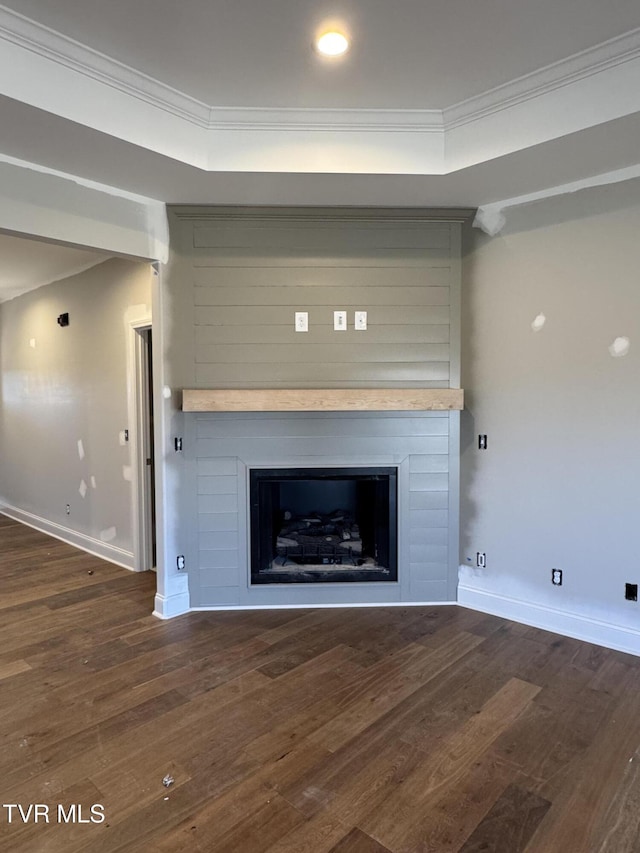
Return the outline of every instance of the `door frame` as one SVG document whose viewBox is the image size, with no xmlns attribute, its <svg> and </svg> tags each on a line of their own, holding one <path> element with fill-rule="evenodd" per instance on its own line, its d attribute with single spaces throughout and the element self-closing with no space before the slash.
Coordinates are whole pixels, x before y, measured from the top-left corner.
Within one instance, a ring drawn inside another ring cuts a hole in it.
<svg viewBox="0 0 640 853">
<path fill-rule="evenodd" d="M 133 318 L 128 318 L 127 327 L 127 384 L 129 432 L 129 442 L 133 475 L 131 480 L 132 488 L 132 533 L 134 557 L 134 571 L 146 571 L 154 568 L 152 557 L 152 545 L 154 538 L 151 509 L 153 498 L 152 487 L 148 487 L 145 442 L 151 392 L 147 374 L 147 359 L 146 344 L 143 333 L 153 328 L 150 314 L 144 305 L 145 310 Z M 153 453 L 149 453 L 153 464 L 155 464 Z"/>
</svg>

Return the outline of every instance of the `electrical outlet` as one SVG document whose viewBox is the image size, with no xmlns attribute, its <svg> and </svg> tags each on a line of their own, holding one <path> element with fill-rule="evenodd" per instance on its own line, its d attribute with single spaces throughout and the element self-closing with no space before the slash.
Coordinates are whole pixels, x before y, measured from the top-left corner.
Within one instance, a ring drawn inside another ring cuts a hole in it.
<svg viewBox="0 0 640 853">
<path fill-rule="evenodd" d="M 552 584 L 558 586 L 562 585 L 563 581 L 563 572 L 561 569 L 557 569 L 553 568 L 551 571 L 551 578 Z"/>
<path fill-rule="evenodd" d="M 367 311 L 355 311 L 354 320 L 354 326 L 356 330 L 367 330 Z"/>
<path fill-rule="evenodd" d="M 476 565 L 480 568 L 486 568 L 486 553 L 482 552 L 477 552 Z"/>
<path fill-rule="evenodd" d="M 295 332 L 308 332 L 308 312 L 295 312 Z"/>
<path fill-rule="evenodd" d="M 66 506 L 66 511 L 65 509 L 66 515 L 70 515 L 70 506 L 68 503 Z"/>
<path fill-rule="evenodd" d="M 625 600 L 636 601 L 638 600 L 638 584 L 625 583 Z"/>
<path fill-rule="evenodd" d="M 478 448 L 481 450 L 486 450 L 488 445 L 487 442 L 487 435 L 485 434 L 480 434 L 478 437 Z"/>
<path fill-rule="evenodd" d="M 185 559 L 184 555 L 179 555 L 177 558 L 177 569 L 180 570 L 184 570 L 185 566 Z"/>
</svg>

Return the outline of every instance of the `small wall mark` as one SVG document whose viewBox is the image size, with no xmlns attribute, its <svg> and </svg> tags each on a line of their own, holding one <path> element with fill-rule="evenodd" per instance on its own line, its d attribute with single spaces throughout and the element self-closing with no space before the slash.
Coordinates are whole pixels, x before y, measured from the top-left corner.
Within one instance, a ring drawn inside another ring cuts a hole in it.
<svg viewBox="0 0 640 853">
<path fill-rule="evenodd" d="M 622 357 L 628 354 L 630 347 L 630 341 L 628 337 L 624 336 L 620 336 L 615 338 L 613 342 L 609 347 L 609 352 L 612 357 Z"/>
<path fill-rule="evenodd" d="M 109 542 L 116 538 L 117 533 L 116 528 L 113 526 L 108 528 L 101 531 L 100 534 L 100 539 L 105 542 Z"/>
<path fill-rule="evenodd" d="M 78 490 L 82 498 L 85 498 L 88 488 L 86 482 L 82 479 Z"/>
<path fill-rule="evenodd" d="M 531 324 L 531 327 L 534 332 L 538 332 L 542 330 L 546 322 L 546 317 L 542 312 L 536 316 Z"/>
</svg>

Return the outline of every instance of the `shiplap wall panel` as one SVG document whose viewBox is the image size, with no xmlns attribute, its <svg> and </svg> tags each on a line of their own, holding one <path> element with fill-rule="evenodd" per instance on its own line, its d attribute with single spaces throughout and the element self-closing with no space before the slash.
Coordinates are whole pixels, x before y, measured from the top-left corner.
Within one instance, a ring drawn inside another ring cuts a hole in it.
<svg viewBox="0 0 640 853">
<path fill-rule="evenodd" d="M 254 224 L 246 220 L 240 224 L 227 224 L 219 222 L 214 225 L 195 225 L 193 232 L 193 246 L 197 248 L 223 249 L 238 248 L 255 253 L 264 248 L 290 252 L 305 253 L 312 251 L 322 251 L 352 256 L 361 251 L 391 249 L 404 253 L 408 250 L 449 250 L 451 243 L 450 226 L 425 228 L 423 223 L 412 225 L 406 222 L 395 227 L 387 222 L 378 224 L 371 222 L 364 226 L 357 223 L 282 222 L 265 222 Z"/>
<path fill-rule="evenodd" d="M 198 554 L 198 582 L 192 586 L 199 605 L 205 604 L 209 597 L 231 587 L 234 571 L 240 602 L 248 594 L 250 601 L 266 603 L 273 599 L 273 587 L 249 587 L 248 578 L 246 484 L 241 473 L 235 478 L 230 473 L 234 460 L 245 466 L 287 467 L 295 459 L 298 466 L 383 464 L 405 469 L 405 474 L 398 479 L 399 501 L 404 519 L 400 527 L 406 534 L 401 547 L 406 555 L 405 574 L 410 561 L 420 583 L 446 579 L 449 507 L 446 468 L 449 449 L 449 413 L 430 412 L 426 413 L 385 413 L 379 416 L 345 413 L 274 414 L 270 413 L 196 415 L 194 426 L 198 503 L 197 530 Z M 314 600 L 339 601 L 345 593 L 339 585 L 328 585 Z M 294 603 L 302 594 L 299 587 L 288 585 L 281 589 L 280 603 Z M 370 595 L 367 585 L 354 585 L 349 594 L 355 602 Z M 394 600 L 400 593 L 394 584 L 386 595 L 373 600 Z M 409 589 L 408 574 L 404 584 Z"/>
<path fill-rule="evenodd" d="M 351 363 L 346 370 L 344 364 L 307 362 L 291 362 L 293 363 L 243 364 L 195 363 L 196 387 L 230 388 L 235 387 L 303 387 L 312 380 L 323 387 L 338 387 L 360 382 L 367 382 L 377 387 L 392 387 L 396 382 L 411 381 L 417 383 L 430 381 L 439 382 L 442 387 L 448 387 L 449 362 L 365 362 Z"/>
<path fill-rule="evenodd" d="M 301 288 L 304 292 L 308 288 L 338 288 L 353 287 L 368 288 L 404 286 L 450 287 L 450 259 L 432 261 L 425 255 L 421 266 L 406 267 L 400 258 L 398 265 L 399 275 L 395 274 L 394 268 L 369 265 L 357 266 L 352 265 L 344 266 L 342 259 L 339 266 L 313 266 L 304 264 L 281 266 L 276 262 L 266 263 L 261 257 L 259 266 L 253 259 L 251 265 L 243 266 L 236 264 L 226 266 L 212 258 L 211 263 L 205 266 L 201 264 L 193 267 L 193 282 L 197 291 L 201 288 L 209 289 L 216 286 L 216 279 L 223 268 L 225 287 L 241 289 L 248 286 L 260 289 L 274 287 L 273 266 L 277 268 L 276 286 Z"/>
<path fill-rule="evenodd" d="M 416 268 L 421 269 L 443 267 L 447 265 L 451 258 L 451 249 L 428 250 L 369 249 L 366 254 L 351 256 L 344 254 L 338 257 L 328 249 L 322 254 L 301 253 L 300 249 L 286 249 L 270 248 L 261 249 L 259 253 L 249 257 L 245 248 L 229 249 L 192 248 L 191 253 L 193 268 L 224 267 L 246 267 L 250 266 L 267 269 L 273 267 L 284 269 L 291 267 L 309 266 L 334 268 L 338 259 L 341 268 L 362 268 L 366 267 L 384 269 L 389 267 L 407 269 Z"/>
<path fill-rule="evenodd" d="M 450 478 L 451 415 L 445 412 L 326 413 L 264 413 L 188 414 L 187 469 L 193 472 L 193 539 L 189 575 L 192 606 L 450 600 L 453 574 L 458 570 L 450 550 L 450 520 L 457 511 L 455 484 L 453 505 Z M 181 282 L 175 282 L 174 295 L 192 332 L 185 358 L 192 373 L 185 388 L 449 387 L 450 367 L 458 358 L 459 225 L 421 221 L 333 220 L 329 217 L 252 216 L 200 217 L 185 208 L 179 229 Z M 248 472 L 252 465 L 275 467 L 390 465 L 398 469 L 399 577 L 398 584 L 249 585 Z M 309 333 L 295 333 L 294 311 L 309 311 Z M 333 310 L 347 310 L 348 328 L 342 333 L 333 330 Z M 368 311 L 368 330 L 359 333 L 353 327 L 355 309 Z"/>
<path fill-rule="evenodd" d="M 268 326 L 264 325 L 243 326 L 235 325 L 196 325 L 195 330 L 195 347 L 227 344 L 236 347 L 257 346 L 275 344 L 299 344 L 299 334 L 295 330 L 291 322 L 284 324 Z M 450 328 L 448 322 L 440 324 L 407 324 L 400 330 L 390 323 L 386 325 L 369 323 L 366 337 L 352 329 L 342 333 L 342 345 L 366 347 L 373 345 L 379 346 L 389 344 L 396 346 L 401 338 L 404 345 L 419 344 L 448 344 L 450 340 Z M 325 351 L 336 343 L 335 331 L 333 327 L 333 312 L 327 312 L 325 317 L 319 318 L 322 322 L 314 322 L 305 336 L 305 347 L 311 347 L 321 344 L 325 346 Z"/>
<path fill-rule="evenodd" d="M 284 415 L 273 414 L 268 417 L 269 437 L 298 438 L 308 436 L 314 439 L 324 438 L 343 439 L 350 436 L 356 438 L 390 437 L 395 439 L 417 436 L 448 436 L 448 413 L 435 413 L 428 417 L 410 414 L 400 417 L 395 414 L 391 417 L 348 414 L 344 416 L 316 414 L 313 418 L 288 413 Z M 265 418 L 258 413 L 236 414 L 223 413 L 212 417 L 200 414 L 196 417 L 196 434 L 199 439 L 233 436 L 237 437 L 262 438 L 265 434 Z M 423 472 L 414 472 L 418 475 Z"/>
<path fill-rule="evenodd" d="M 310 310 L 318 307 L 341 306 L 347 309 L 365 306 L 369 309 L 375 306 L 441 306 L 449 304 L 449 287 L 431 287 L 425 284 L 411 286 L 382 286 L 370 289 L 366 286 L 317 287 L 282 286 L 276 279 L 271 286 L 256 287 L 248 284 L 243 286 L 231 286 L 225 285 L 195 288 L 194 301 L 196 306 L 226 307 L 231 306 L 253 307 L 294 306 Z M 222 279 L 221 270 L 217 268 L 212 274 L 212 280 Z"/>
<path fill-rule="evenodd" d="M 194 325 L 214 326 L 219 325 L 230 325 L 247 327 L 269 325 L 293 327 L 295 310 L 305 310 L 297 303 L 290 306 L 287 314 L 287 308 L 268 306 L 253 307 L 237 306 L 216 307 L 206 306 L 197 306 L 194 310 Z M 434 324 L 450 324 L 450 310 L 448 306 L 397 306 L 390 300 L 389 304 L 382 307 L 378 306 L 370 310 L 366 304 L 359 306 L 358 310 L 368 310 L 368 326 L 379 325 L 402 327 L 406 325 L 428 326 Z M 342 310 L 341 305 L 324 305 L 320 319 L 326 325 L 329 319 L 333 323 L 333 310 Z M 366 336 L 366 332 L 360 332 L 361 336 Z M 334 332 L 339 335 L 344 332 Z"/>
<path fill-rule="evenodd" d="M 355 344 L 338 344 L 328 347 L 324 344 L 315 344 L 283 343 L 281 344 L 252 344 L 238 345 L 234 344 L 200 345 L 196 344 L 195 354 L 197 363 L 210 364 L 252 364 L 258 362 L 265 364 L 289 364 L 303 356 L 307 363 L 314 363 L 322 357 L 324 364 L 371 363 L 449 362 L 449 344 L 436 344 L 394 343 L 378 344 L 373 348 Z"/>
</svg>

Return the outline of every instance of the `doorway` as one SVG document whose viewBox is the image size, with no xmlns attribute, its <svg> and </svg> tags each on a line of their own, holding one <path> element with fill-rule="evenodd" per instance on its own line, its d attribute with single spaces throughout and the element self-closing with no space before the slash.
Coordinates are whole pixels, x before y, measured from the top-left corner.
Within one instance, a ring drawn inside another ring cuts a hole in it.
<svg viewBox="0 0 640 853">
<path fill-rule="evenodd" d="M 153 384 L 153 342 L 151 325 L 134 326 L 135 382 L 135 414 L 134 453 L 136 469 L 134 500 L 134 531 L 138 531 L 134 538 L 136 549 L 136 569 L 142 571 L 156 569 L 156 514 L 155 491 L 154 430 Z"/>
</svg>

